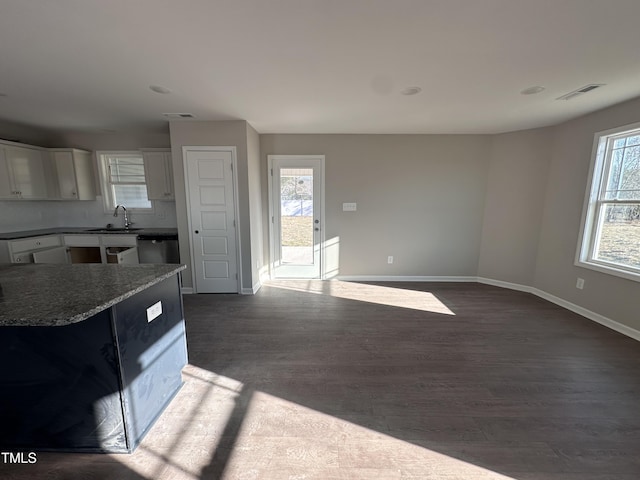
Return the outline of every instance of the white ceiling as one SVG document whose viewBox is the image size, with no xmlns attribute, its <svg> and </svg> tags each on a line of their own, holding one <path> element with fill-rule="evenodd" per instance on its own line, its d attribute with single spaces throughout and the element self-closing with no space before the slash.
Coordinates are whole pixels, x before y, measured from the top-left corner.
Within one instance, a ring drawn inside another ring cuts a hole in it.
<svg viewBox="0 0 640 480">
<path fill-rule="evenodd" d="M 245 119 L 261 133 L 496 133 L 554 124 L 640 95 L 640 0 L 54 0 L 2 0 L 0 6 L 0 94 L 0 119 L 49 129 L 93 131 L 164 128 L 164 112 L 190 112 L 199 120 Z M 607 86 L 567 102 L 555 98 L 590 83 L 603 83 Z M 538 84 L 547 88 L 541 94 L 526 96 L 519 91 Z M 414 96 L 401 96 L 400 91 L 409 86 L 420 86 L 423 92 Z M 148 89 L 151 84 L 169 88 L 173 93 L 163 96 Z"/>
</svg>

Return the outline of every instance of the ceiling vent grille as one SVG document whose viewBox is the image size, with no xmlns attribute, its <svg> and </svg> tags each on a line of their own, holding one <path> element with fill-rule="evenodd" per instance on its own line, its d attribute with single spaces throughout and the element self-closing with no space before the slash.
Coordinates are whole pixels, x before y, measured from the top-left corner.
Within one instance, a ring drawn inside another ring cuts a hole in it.
<svg viewBox="0 0 640 480">
<path fill-rule="evenodd" d="M 194 118 L 194 115 L 189 113 L 163 113 L 163 116 L 174 119 L 187 118 Z"/>
<path fill-rule="evenodd" d="M 559 97 L 555 100 L 569 100 L 576 97 L 592 91 L 605 85 L 606 84 L 589 84 Z"/>
</svg>

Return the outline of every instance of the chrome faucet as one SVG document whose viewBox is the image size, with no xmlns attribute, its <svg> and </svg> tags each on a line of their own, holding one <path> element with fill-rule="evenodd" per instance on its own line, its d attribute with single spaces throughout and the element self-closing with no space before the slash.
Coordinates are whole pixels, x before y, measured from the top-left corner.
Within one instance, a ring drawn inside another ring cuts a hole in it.
<svg viewBox="0 0 640 480">
<path fill-rule="evenodd" d="M 124 222 L 124 227 L 125 229 L 129 228 L 132 223 L 130 222 L 128 217 L 127 210 L 124 205 L 117 205 L 114 211 L 113 217 L 117 217 L 118 215 L 118 208 L 122 208 L 123 212 Z"/>
</svg>

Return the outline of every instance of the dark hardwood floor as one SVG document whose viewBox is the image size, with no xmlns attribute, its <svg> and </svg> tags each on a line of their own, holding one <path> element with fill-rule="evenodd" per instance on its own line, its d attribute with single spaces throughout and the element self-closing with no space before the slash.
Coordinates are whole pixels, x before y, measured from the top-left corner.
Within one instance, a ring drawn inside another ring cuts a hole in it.
<svg viewBox="0 0 640 480">
<path fill-rule="evenodd" d="M 637 480 L 640 476 L 640 343 L 531 295 L 474 283 L 369 283 L 290 281 L 269 283 L 256 296 L 194 295 L 184 297 L 190 364 L 184 371 L 185 385 L 133 455 L 103 455 L 38 453 L 37 464 L 0 465 L 1 479 L 297 479 L 580 480 Z"/>
</svg>

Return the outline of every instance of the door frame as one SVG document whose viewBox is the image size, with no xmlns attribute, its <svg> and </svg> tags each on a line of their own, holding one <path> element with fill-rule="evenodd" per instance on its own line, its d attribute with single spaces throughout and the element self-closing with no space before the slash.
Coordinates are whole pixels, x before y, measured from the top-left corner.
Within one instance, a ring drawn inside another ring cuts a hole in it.
<svg viewBox="0 0 640 480">
<path fill-rule="evenodd" d="M 232 160 L 232 180 L 233 190 L 234 210 L 236 225 L 236 258 L 238 274 L 237 283 L 237 293 L 242 293 L 242 280 L 241 227 L 239 204 L 238 179 L 237 176 L 237 146 L 182 146 L 183 166 L 183 172 L 185 180 L 185 193 L 187 212 L 187 218 L 189 233 L 189 247 L 190 265 L 193 289 L 193 293 L 198 293 L 196 278 L 196 271 L 194 263 L 193 229 L 191 215 L 191 208 L 189 192 L 190 188 L 189 182 L 187 152 L 190 151 L 217 151 L 230 152 Z"/>
<path fill-rule="evenodd" d="M 268 215 L 269 237 L 269 278 L 274 280 L 275 260 L 276 233 L 274 227 L 274 216 L 273 167 L 274 160 L 292 160 L 296 159 L 313 160 L 320 160 L 321 188 L 320 211 L 320 279 L 324 280 L 326 278 L 325 263 L 325 186 L 325 155 L 268 155 L 268 168 L 267 172 L 268 186 Z"/>
</svg>

